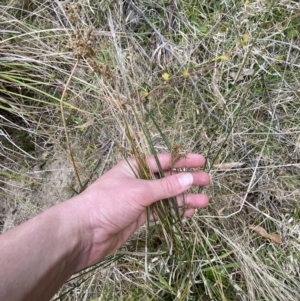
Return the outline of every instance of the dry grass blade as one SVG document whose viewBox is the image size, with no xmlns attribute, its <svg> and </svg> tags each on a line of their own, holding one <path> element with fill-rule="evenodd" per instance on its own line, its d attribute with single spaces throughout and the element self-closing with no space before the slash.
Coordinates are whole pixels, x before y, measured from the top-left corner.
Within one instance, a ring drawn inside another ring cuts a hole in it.
<svg viewBox="0 0 300 301">
<path fill-rule="evenodd" d="M 71 159 L 74 171 L 81 191 L 83 190 L 83 186 L 81 182 L 77 167 L 75 162 L 72 150 L 71 145 L 69 138 L 66 122 L 65 117 L 63 103 L 64 97 L 65 99 L 66 92 L 71 80 L 78 65 L 79 61 L 79 59 L 78 58 L 72 70 L 69 78 L 66 84 L 62 94 L 60 102 L 60 106 L 62 118 L 65 134 L 69 155 Z"/>
</svg>

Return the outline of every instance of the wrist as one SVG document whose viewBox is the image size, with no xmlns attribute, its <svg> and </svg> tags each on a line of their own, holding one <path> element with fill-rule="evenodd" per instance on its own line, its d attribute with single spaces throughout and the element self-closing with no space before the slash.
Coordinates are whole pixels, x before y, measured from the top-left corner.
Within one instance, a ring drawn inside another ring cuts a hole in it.
<svg viewBox="0 0 300 301">
<path fill-rule="evenodd" d="M 68 218 L 71 215 L 74 230 L 79 240 L 80 245 L 76 269 L 77 272 L 98 262 L 102 259 L 116 250 L 120 241 L 119 237 L 113 233 L 108 231 L 105 220 L 101 219 L 101 214 L 97 209 L 95 202 L 95 197 L 93 193 L 91 195 L 91 190 L 86 190 L 86 191 L 65 202 Z M 100 202 L 101 196 L 97 194 L 97 203 Z"/>
<path fill-rule="evenodd" d="M 58 205 L 53 208 L 49 209 L 49 214 L 53 214 L 58 216 L 59 230 L 63 247 L 65 248 L 64 252 L 66 255 L 66 265 L 72 266 L 72 274 L 79 271 L 88 266 L 88 255 L 90 251 L 91 245 L 91 232 L 87 223 L 85 215 L 84 203 L 82 200 L 81 195 L 78 195 Z"/>
</svg>

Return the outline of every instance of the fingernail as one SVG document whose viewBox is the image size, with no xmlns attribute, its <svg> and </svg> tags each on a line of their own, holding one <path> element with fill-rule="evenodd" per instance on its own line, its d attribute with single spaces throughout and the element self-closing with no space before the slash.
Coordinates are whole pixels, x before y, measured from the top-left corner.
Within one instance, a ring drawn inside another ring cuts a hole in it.
<svg viewBox="0 0 300 301">
<path fill-rule="evenodd" d="M 178 177 L 179 182 L 182 188 L 186 188 L 190 187 L 193 183 L 193 175 L 190 173 L 182 173 L 184 174 L 180 174 Z"/>
</svg>

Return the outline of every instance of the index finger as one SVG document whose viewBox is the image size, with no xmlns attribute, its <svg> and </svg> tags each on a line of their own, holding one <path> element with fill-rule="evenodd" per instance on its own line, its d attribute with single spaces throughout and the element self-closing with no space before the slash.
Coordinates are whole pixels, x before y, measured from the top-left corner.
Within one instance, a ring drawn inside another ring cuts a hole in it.
<svg viewBox="0 0 300 301">
<path fill-rule="evenodd" d="M 201 155 L 192 153 L 188 153 L 186 157 L 178 160 L 172 167 L 173 168 L 195 168 L 202 167 L 205 163 L 205 158 Z M 163 171 L 168 171 L 171 167 L 171 161 L 172 157 L 170 153 L 164 153 L 162 154 L 157 154 L 158 161 L 160 162 L 160 165 Z M 151 155 L 147 157 L 147 161 L 149 166 L 151 170 L 155 173 L 159 172 L 160 169 L 157 164 L 156 159 L 154 155 Z"/>
</svg>

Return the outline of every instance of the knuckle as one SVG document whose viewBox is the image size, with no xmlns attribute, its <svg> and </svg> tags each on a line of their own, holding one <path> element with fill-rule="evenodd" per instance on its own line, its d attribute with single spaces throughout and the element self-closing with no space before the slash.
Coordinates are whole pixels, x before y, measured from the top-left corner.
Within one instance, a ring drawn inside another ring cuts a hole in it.
<svg viewBox="0 0 300 301">
<path fill-rule="evenodd" d="M 174 194 L 175 187 L 173 179 L 169 178 L 164 178 L 162 182 L 163 188 L 166 194 L 170 196 L 173 196 Z"/>
</svg>

